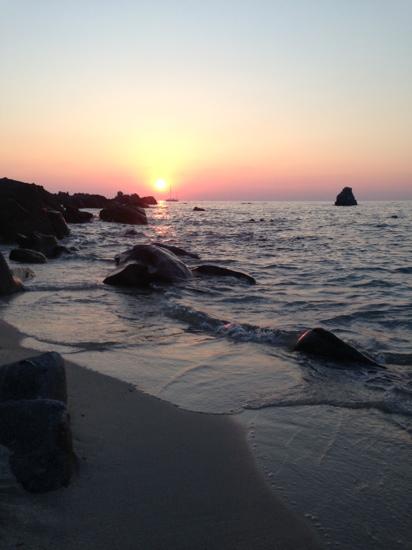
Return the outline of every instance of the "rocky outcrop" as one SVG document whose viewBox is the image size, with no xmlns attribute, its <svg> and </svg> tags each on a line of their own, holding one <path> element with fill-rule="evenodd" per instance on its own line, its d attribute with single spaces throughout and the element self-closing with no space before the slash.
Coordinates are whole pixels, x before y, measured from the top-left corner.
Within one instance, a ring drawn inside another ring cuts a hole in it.
<svg viewBox="0 0 412 550">
<path fill-rule="evenodd" d="M 332 333 L 322 328 L 315 328 L 305 331 L 299 338 L 295 346 L 295 350 L 315 355 L 341 363 L 366 365 L 375 366 L 379 366 L 375 361 L 360 352 L 353 347 L 342 340 Z"/>
<path fill-rule="evenodd" d="M 13 293 L 19 291 L 23 289 L 22 283 L 20 279 L 13 275 L 4 257 L 0 251 L 0 295 L 5 295 Z"/>
<path fill-rule="evenodd" d="M 117 256 L 114 261 L 120 266 L 103 280 L 105 284 L 117 286 L 147 286 L 154 282 L 174 282 L 191 278 L 192 274 L 188 267 L 172 253 L 168 251 L 152 245 L 136 245 L 131 249 Z"/>
<path fill-rule="evenodd" d="M 34 232 L 28 235 L 17 235 L 17 242 L 20 248 L 40 252 L 50 259 L 58 258 L 63 253 L 71 253 L 66 247 L 59 245 L 55 236 L 42 234 L 37 232 Z"/>
<path fill-rule="evenodd" d="M 72 474 L 74 459 L 70 422 L 66 407 L 67 396 L 66 381 L 63 359 L 56 353 L 47 353 L 36 357 L 0 367 L 0 444 L 8 447 L 11 453 L 9 460 L 12 472 L 25 489 L 31 492 L 45 492 L 68 485 Z"/>
<path fill-rule="evenodd" d="M 141 198 L 142 203 L 148 205 L 156 205 L 158 204 L 156 199 L 152 196 L 147 196 Z"/>
<path fill-rule="evenodd" d="M 0 238 L 9 242 L 15 242 L 17 234 L 28 234 L 35 231 L 53 235 L 61 238 L 69 234 L 69 230 L 61 213 L 61 206 L 54 195 L 46 191 L 40 186 L 3 178 L 0 182 Z"/>
<path fill-rule="evenodd" d="M 79 209 L 68 206 L 64 212 L 64 217 L 67 223 L 75 224 L 91 222 L 93 218 L 93 214 L 89 212 L 79 210 Z"/>
<path fill-rule="evenodd" d="M 43 253 L 33 250 L 21 248 L 11 250 L 9 255 L 9 259 L 17 262 L 24 263 L 34 263 L 38 264 L 47 263 L 47 258 Z"/>
<path fill-rule="evenodd" d="M 256 284 L 256 280 L 251 276 L 245 273 L 238 271 L 215 265 L 206 264 L 204 265 L 198 266 L 192 269 L 192 272 L 197 275 L 198 274 L 203 275 L 225 277 L 232 277 L 240 279 L 245 281 L 251 284 Z"/>
<path fill-rule="evenodd" d="M 205 209 L 200 207 L 195 206 L 193 209 L 193 211 L 197 212 L 204 211 L 205 211 Z"/>
<path fill-rule="evenodd" d="M 145 211 L 141 208 L 137 206 L 123 205 L 113 205 L 100 211 L 100 218 L 102 221 L 138 225 L 145 225 L 148 223 Z"/>
<path fill-rule="evenodd" d="M 75 193 L 72 195 L 66 192 L 60 192 L 55 195 L 58 201 L 63 207 L 68 208 L 80 209 L 81 208 L 92 208 L 99 209 L 104 208 L 110 204 L 112 201 L 104 196 L 98 194 L 80 193 Z"/>
<path fill-rule="evenodd" d="M 336 206 L 352 206 L 357 205 L 357 202 L 350 187 L 344 187 L 341 192 L 337 195 L 335 203 Z"/>
</svg>

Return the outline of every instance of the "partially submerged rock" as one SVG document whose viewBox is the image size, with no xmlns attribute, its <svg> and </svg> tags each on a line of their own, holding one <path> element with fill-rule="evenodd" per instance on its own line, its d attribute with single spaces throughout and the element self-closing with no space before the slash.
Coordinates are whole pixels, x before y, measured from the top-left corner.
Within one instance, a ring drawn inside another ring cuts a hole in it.
<svg viewBox="0 0 412 550">
<path fill-rule="evenodd" d="M 144 225 L 148 224 L 146 214 L 143 208 L 137 206 L 129 205 L 116 205 L 105 208 L 100 212 L 100 219 L 107 222 L 111 222 L 127 224 L 140 225 Z"/>
<path fill-rule="evenodd" d="M 315 328 L 305 331 L 299 338 L 294 348 L 296 351 L 300 351 L 311 354 L 320 356 L 340 363 L 359 364 L 374 366 L 379 366 L 377 363 L 342 340 L 332 333 L 322 328 Z"/>
<path fill-rule="evenodd" d="M 59 244 L 55 236 L 43 234 L 38 232 L 34 232 L 28 235 L 17 235 L 17 241 L 20 248 L 25 249 L 33 250 L 41 253 L 50 259 L 59 257 L 63 252 L 70 253 L 70 251 L 65 247 Z"/>
<path fill-rule="evenodd" d="M 86 211 L 82 211 L 77 208 L 75 208 L 68 206 L 65 210 L 64 215 L 66 222 L 74 224 L 85 223 L 91 222 L 93 218 L 93 214 Z"/>
<path fill-rule="evenodd" d="M 153 282 L 174 282 L 192 277 L 192 273 L 188 267 L 172 253 L 168 251 L 153 245 L 137 245 L 129 250 L 117 256 L 114 261 L 120 266 L 103 280 L 105 284 L 117 286 L 146 286 Z"/>
<path fill-rule="evenodd" d="M 337 195 L 335 203 L 336 206 L 352 206 L 357 205 L 357 202 L 352 191 L 352 187 L 344 187 L 341 192 Z"/>
<path fill-rule="evenodd" d="M 34 263 L 39 264 L 46 263 L 47 259 L 45 255 L 41 252 L 29 249 L 21 248 L 11 250 L 9 255 L 9 259 L 17 262 L 24 263 Z"/>
<path fill-rule="evenodd" d="M 196 212 L 205 211 L 205 209 L 204 208 L 195 206 L 193 209 L 193 211 L 198 211 Z"/>
<path fill-rule="evenodd" d="M 251 284 L 256 284 L 256 280 L 251 276 L 243 272 L 238 271 L 223 267 L 209 264 L 201 265 L 192 269 L 193 274 L 198 274 L 212 276 L 217 276 L 232 277 L 240 279 L 245 281 Z"/>
<path fill-rule="evenodd" d="M 13 293 L 24 289 L 20 279 L 13 275 L 4 257 L 0 251 L 0 295 L 5 295 Z"/>
</svg>

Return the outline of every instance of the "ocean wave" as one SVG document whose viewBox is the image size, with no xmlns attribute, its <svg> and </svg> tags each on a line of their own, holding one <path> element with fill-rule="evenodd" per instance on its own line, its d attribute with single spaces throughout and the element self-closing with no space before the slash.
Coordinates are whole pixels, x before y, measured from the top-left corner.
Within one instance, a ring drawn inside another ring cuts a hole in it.
<svg viewBox="0 0 412 550">
<path fill-rule="evenodd" d="M 238 342 L 247 342 L 269 344 L 276 346 L 289 343 L 290 338 L 290 332 L 264 327 L 260 327 L 244 323 L 235 323 L 214 317 L 206 313 L 187 306 L 178 304 L 174 304 L 166 308 L 166 315 L 174 319 L 187 323 L 190 330 L 211 333 L 219 337 L 225 337 Z"/>
</svg>

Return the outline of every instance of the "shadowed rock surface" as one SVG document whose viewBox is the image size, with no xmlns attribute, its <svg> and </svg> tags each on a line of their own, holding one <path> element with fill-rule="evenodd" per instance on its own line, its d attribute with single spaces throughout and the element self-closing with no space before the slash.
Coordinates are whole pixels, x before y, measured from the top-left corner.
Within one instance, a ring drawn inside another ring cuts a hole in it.
<svg viewBox="0 0 412 550">
<path fill-rule="evenodd" d="M 28 234 L 35 231 L 53 235 L 61 238 L 69 234 L 69 229 L 61 213 L 61 207 L 57 198 L 40 186 L 17 181 L 2 177 L 0 181 L 0 238 L 9 242 L 14 242 L 18 234 Z"/>
<path fill-rule="evenodd" d="M 350 187 L 344 187 L 342 191 L 337 195 L 335 203 L 336 206 L 352 206 L 357 205 L 357 202 Z"/>
<path fill-rule="evenodd" d="M 93 214 L 89 212 L 83 211 L 78 210 L 80 209 L 74 208 L 69 206 L 65 208 L 64 216 L 67 223 L 74 223 L 74 224 L 91 222 L 93 218 Z"/>
<path fill-rule="evenodd" d="M 12 400 L 0 403 L 0 444 L 8 447 L 11 452 L 9 459 L 11 469 L 16 478 L 27 491 L 37 493 L 46 492 L 68 485 L 72 474 L 74 458 L 69 418 L 65 405 L 60 401 L 41 399 L 32 400 Z"/>
<path fill-rule="evenodd" d="M 63 252 L 70 253 L 70 252 L 66 247 L 59 245 L 57 239 L 52 235 L 43 234 L 36 232 L 34 232 L 28 235 L 18 235 L 16 240 L 20 248 L 32 250 L 40 252 L 50 259 L 59 257 Z"/>
<path fill-rule="evenodd" d="M 340 363 L 359 364 L 374 366 L 379 366 L 375 361 L 360 352 L 353 347 L 342 340 L 332 333 L 322 328 L 315 328 L 305 331 L 299 338 L 294 348 L 295 350 L 323 357 Z"/>
<path fill-rule="evenodd" d="M 146 286 L 153 282 L 173 282 L 186 279 L 191 278 L 192 274 L 188 267 L 172 253 L 168 251 L 153 245 L 137 245 L 127 251 L 115 257 L 115 260 L 119 267 L 104 279 L 104 283 L 116 286 Z"/>
<path fill-rule="evenodd" d="M 256 280 L 251 276 L 245 273 L 227 268 L 219 266 L 208 264 L 198 266 L 192 269 L 193 274 L 198 274 L 212 276 L 217 276 L 232 277 L 240 279 L 245 281 L 251 284 L 256 284 Z"/>
<path fill-rule="evenodd" d="M 102 221 L 138 225 L 145 225 L 148 223 L 145 211 L 141 208 L 137 206 L 125 205 L 114 205 L 104 209 L 100 213 L 100 218 Z"/>
<path fill-rule="evenodd" d="M 29 249 L 20 248 L 11 250 L 9 255 L 9 259 L 17 262 L 24 263 L 35 263 L 39 264 L 46 263 L 47 259 L 45 255 L 41 252 Z"/>
<path fill-rule="evenodd" d="M 66 378 L 63 358 L 57 352 L 49 352 L 17 362 L 1 366 L 0 369 L 0 401 L 19 400 L 29 400 L 39 398 L 49 399 L 67 402 L 67 395 Z"/>
<path fill-rule="evenodd" d="M 193 211 L 197 212 L 204 211 L 205 211 L 205 209 L 200 207 L 195 206 L 193 209 Z"/>
<path fill-rule="evenodd" d="M 0 295 L 4 295 L 13 293 L 23 289 L 22 283 L 20 279 L 13 275 L 4 257 L 0 251 Z"/>
</svg>

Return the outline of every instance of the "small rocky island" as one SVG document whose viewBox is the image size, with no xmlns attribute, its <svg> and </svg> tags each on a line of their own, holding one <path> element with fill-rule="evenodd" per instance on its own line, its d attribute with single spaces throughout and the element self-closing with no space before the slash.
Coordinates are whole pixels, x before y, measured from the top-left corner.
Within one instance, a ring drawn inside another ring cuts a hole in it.
<svg viewBox="0 0 412 550">
<path fill-rule="evenodd" d="M 351 187 L 344 187 L 341 192 L 337 195 L 335 203 L 335 206 L 353 206 L 357 205 L 357 201 L 355 198 Z"/>
</svg>

